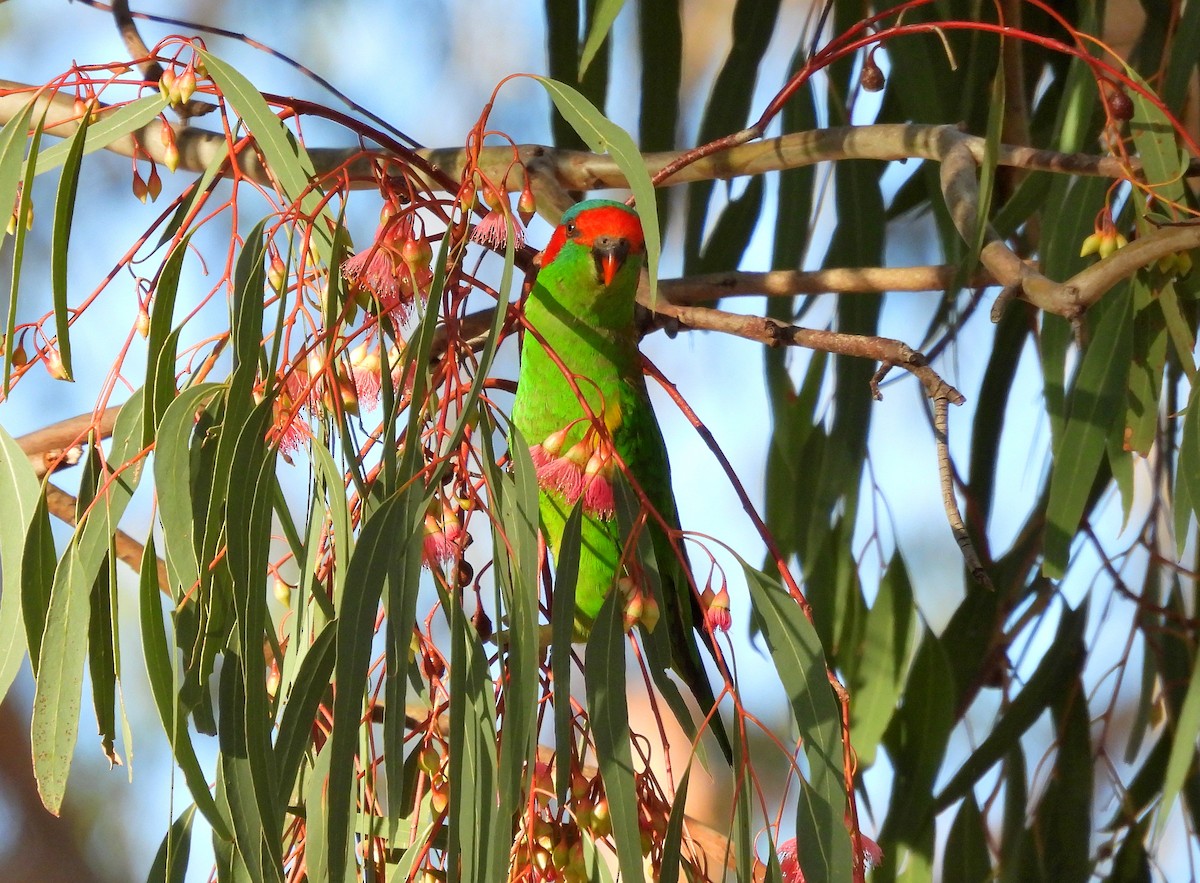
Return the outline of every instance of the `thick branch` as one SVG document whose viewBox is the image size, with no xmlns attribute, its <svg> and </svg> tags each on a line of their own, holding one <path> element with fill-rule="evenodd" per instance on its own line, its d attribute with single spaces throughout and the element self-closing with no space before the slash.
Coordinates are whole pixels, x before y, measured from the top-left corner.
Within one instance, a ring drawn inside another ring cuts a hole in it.
<svg viewBox="0 0 1200 883">
<path fill-rule="evenodd" d="M 840 159 L 903 160 L 913 158 L 943 160 L 949 134 L 954 144 L 962 145 L 977 163 L 984 160 L 985 140 L 944 125 L 883 124 L 857 127 L 841 127 L 801 132 L 734 147 L 693 162 L 665 181 L 664 185 L 759 174 Z M 626 187 L 628 182 L 611 156 L 524 144 L 517 148 L 521 161 L 562 191 Z M 997 162 L 1026 169 L 1115 178 L 1128 174 L 1116 158 L 1057 152 L 1001 145 Z M 188 126 L 175 126 L 181 169 L 201 173 L 218 153 L 226 152 L 225 135 Z M 359 148 L 308 148 L 318 175 L 353 161 L 349 170 L 359 188 L 375 187 L 369 163 Z M 78 125 L 73 95 L 66 92 L 40 96 L 35 116 L 48 109 L 45 131 L 60 137 L 69 137 Z M 462 148 L 426 148 L 414 152 L 454 179 L 461 177 L 469 154 Z M 0 123 L 6 123 L 20 111 L 38 87 L 0 79 Z M 511 147 L 490 147 L 479 152 L 479 167 L 499 184 L 513 162 Z M 682 152 L 645 153 L 646 168 L 652 174 L 669 166 Z M 141 149 L 160 162 L 164 151 L 156 129 L 139 139 Z M 251 152 L 239 158 L 244 173 L 265 184 L 270 181 Z M 132 140 L 125 137 L 107 147 L 127 157 L 133 154 Z M 515 190 L 524 185 L 519 176 L 508 176 L 507 186 Z"/>
<path fill-rule="evenodd" d="M 961 404 L 966 400 L 956 389 L 946 382 L 930 367 L 922 354 L 899 340 L 793 326 L 767 317 L 749 316 L 719 310 L 671 304 L 660 300 L 654 307 L 655 314 L 666 317 L 686 328 L 718 331 L 773 346 L 792 345 L 853 357 L 870 359 L 884 365 L 900 367 L 912 374 L 920 381 L 932 399 L 944 399 L 955 404 Z"/>
<path fill-rule="evenodd" d="M 725 272 L 659 281 L 659 290 L 672 303 L 682 305 L 709 302 L 726 296 L 755 295 L 773 297 L 803 294 L 844 293 L 876 293 L 884 291 L 941 291 L 953 285 L 961 268 L 955 264 L 893 268 L 883 267 L 831 268 L 812 271 L 780 270 L 765 272 Z M 965 283 L 972 287 L 997 285 L 997 279 L 985 270 L 973 274 Z"/>
</svg>

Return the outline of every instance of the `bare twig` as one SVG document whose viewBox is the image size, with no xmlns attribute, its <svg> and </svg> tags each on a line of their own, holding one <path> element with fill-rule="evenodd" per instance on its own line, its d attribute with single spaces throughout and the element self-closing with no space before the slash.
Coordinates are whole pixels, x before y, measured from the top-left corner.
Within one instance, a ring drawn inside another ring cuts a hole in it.
<svg viewBox="0 0 1200 883">
<path fill-rule="evenodd" d="M 943 398 L 951 403 L 962 404 L 965 398 L 929 366 L 924 355 L 899 340 L 793 326 L 767 317 L 748 316 L 719 310 L 677 305 L 660 300 L 653 310 L 655 314 L 670 317 L 686 328 L 718 331 L 773 346 L 798 346 L 837 354 L 869 359 L 903 368 L 919 380 L 933 399 Z"/>
<path fill-rule="evenodd" d="M 994 587 L 976 552 L 962 517 L 955 493 L 952 469 L 948 447 L 948 400 L 943 397 L 934 397 L 934 431 L 943 502 L 947 518 L 966 565 L 977 582 L 989 589 Z"/>
</svg>

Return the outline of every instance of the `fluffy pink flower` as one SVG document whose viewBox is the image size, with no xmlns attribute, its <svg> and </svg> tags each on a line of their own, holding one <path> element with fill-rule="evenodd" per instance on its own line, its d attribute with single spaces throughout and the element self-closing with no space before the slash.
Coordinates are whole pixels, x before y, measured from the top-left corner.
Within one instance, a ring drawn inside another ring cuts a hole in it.
<svg viewBox="0 0 1200 883">
<path fill-rule="evenodd" d="M 393 316 L 398 322 L 407 319 L 417 293 L 425 298 L 433 275 L 428 263 L 422 264 L 414 258 L 418 254 L 424 254 L 426 250 L 414 236 L 411 215 L 384 218 L 372 243 L 365 249 L 345 260 L 341 266 L 341 274 L 353 287 L 369 293 L 378 300 L 381 312 Z"/>
<path fill-rule="evenodd" d="M 792 838 L 779 846 L 776 851 L 779 859 L 782 877 L 785 883 L 804 883 L 805 878 L 798 861 L 796 839 Z"/>
<path fill-rule="evenodd" d="M 777 849 L 777 855 L 779 859 L 782 877 L 785 883 L 804 883 L 805 877 L 799 863 L 796 839 L 793 838 L 779 845 Z M 878 844 L 865 835 L 861 835 L 862 853 L 858 858 L 859 868 L 864 864 L 867 868 L 878 867 L 882 861 L 882 851 Z"/>
<path fill-rule="evenodd" d="M 430 566 L 434 563 L 443 564 L 455 559 L 465 544 L 466 534 L 458 515 L 450 506 L 441 505 L 441 519 L 431 512 L 426 514 L 424 521 L 424 550 L 426 561 Z"/>
<path fill-rule="evenodd" d="M 613 463 L 611 458 L 600 452 L 595 452 L 589 460 L 584 471 L 584 507 L 586 511 L 604 519 L 612 519 L 615 515 L 615 501 L 612 481 Z"/>
<path fill-rule="evenodd" d="M 508 225 L 506 221 L 504 212 L 493 209 L 487 213 L 483 219 L 473 226 L 471 233 L 472 241 L 492 249 L 501 250 L 505 249 L 508 233 Z M 511 221 L 514 233 L 515 243 L 514 248 L 520 249 L 524 243 L 524 235 L 520 225 L 514 217 Z"/>
<path fill-rule="evenodd" d="M 378 405 L 381 392 L 381 361 L 378 352 L 369 350 L 364 342 L 350 352 L 351 375 L 356 394 L 360 405 L 371 410 Z"/>
<path fill-rule="evenodd" d="M 275 394 L 273 406 L 273 422 L 268 438 L 277 444 L 279 449 L 285 456 L 296 452 L 312 438 L 312 432 L 303 413 L 304 409 L 311 409 L 314 393 L 309 389 L 310 381 L 309 373 L 301 368 L 294 368 L 280 378 L 280 386 Z M 255 395 L 261 400 L 261 391 Z"/>
</svg>

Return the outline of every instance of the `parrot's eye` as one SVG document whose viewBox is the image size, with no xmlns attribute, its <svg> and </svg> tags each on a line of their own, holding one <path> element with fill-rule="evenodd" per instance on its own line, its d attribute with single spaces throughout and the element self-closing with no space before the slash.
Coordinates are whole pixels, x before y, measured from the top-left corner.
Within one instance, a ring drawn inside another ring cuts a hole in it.
<svg viewBox="0 0 1200 883">
<path fill-rule="evenodd" d="M 568 238 L 574 238 L 578 233 L 578 229 L 574 222 L 569 222 L 565 227 L 565 231 Z"/>
</svg>

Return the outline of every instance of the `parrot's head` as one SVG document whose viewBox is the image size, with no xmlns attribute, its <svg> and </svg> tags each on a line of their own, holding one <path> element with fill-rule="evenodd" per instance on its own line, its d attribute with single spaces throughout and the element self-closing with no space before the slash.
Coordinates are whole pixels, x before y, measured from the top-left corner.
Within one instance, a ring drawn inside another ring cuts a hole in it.
<svg viewBox="0 0 1200 883">
<path fill-rule="evenodd" d="M 616 201 L 595 199 L 578 203 L 565 212 L 541 257 L 541 266 L 546 267 L 556 262 L 586 260 L 594 267 L 595 279 L 606 287 L 610 286 L 623 267 L 630 265 L 635 276 L 642 263 L 645 247 L 643 230 L 637 213 L 625 204 Z"/>
</svg>

